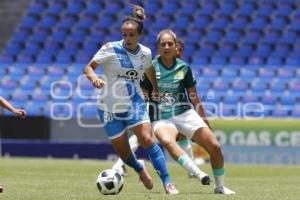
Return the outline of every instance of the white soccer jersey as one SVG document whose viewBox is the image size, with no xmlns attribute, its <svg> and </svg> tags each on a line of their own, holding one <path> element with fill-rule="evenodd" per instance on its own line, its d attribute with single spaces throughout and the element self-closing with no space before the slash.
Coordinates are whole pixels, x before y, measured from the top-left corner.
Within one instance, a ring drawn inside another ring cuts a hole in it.
<svg viewBox="0 0 300 200">
<path fill-rule="evenodd" d="M 114 113 L 119 113 L 128 111 L 129 107 L 133 103 L 135 95 L 139 95 L 143 99 L 143 94 L 139 84 L 144 72 L 147 67 L 151 66 L 152 58 L 150 49 L 140 44 L 138 46 L 137 52 L 134 54 L 126 50 L 123 40 L 115 42 L 110 42 L 101 47 L 101 49 L 94 55 L 93 60 L 99 64 L 103 64 L 103 74 L 101 78 L 107 83 L 99 92 L 97 104 L 100 109 L 106 111 Z"/>
</svg>

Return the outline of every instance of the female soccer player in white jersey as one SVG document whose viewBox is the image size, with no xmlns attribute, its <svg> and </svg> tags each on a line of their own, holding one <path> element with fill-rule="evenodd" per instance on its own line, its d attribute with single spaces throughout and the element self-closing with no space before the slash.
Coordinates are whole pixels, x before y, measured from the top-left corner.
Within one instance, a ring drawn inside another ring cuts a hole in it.
<svg viewBox="0 0 300 200">
<path fill-rule="evenodd" d="M 17 116 L 21 118 L 25 118 L 26 116 L 26 111 L 22 109 L 18 109 L 16 108 L 5 99 L 4 98 L 0 96 L 0 106 L 10 111 L 16 115 Z M 0 192 L 3 192 L 3 187 L 0 183 Z"/>
<path fill-rule="evenodd" d="M 193 163 L 187 155 L 176 143 L 176 138 L 179 132 L 185 135 L 204 148 L 210 155 L 212 168 L 215 179 L 215 187 L 214 192 L 221 194 L 235 194 L 235 192 L 229 189 L 224 186 L 224 160 L 220 145 L 217 140 L 212 131 L 209 122 L 206 118 L 204 109 L 202 106 L 195 87 L 196 82 L 192 74 L 191 68 L 183 61 L 177 58 L 176 57 L 176 37 L 175 33 L 168 29 L 164 29 L 158 34 L 157 41 L 158 51 L 160 56 L 155 59 L 152 63 L 155 70 L 159 92 L 161 96 L 158 108 L 158 120 L 153 123 L 153 128 L 157 138 L 175 160 L 184 167 L 188 169 L 193 167 L 191 164 Z M 192 110 L 189 100 L 195 108 Z"/>
<path fill-rule="evenodd" d="M 139 142 L 146 152 L 155 169 L 163 182 L 164 188 L 167 194 L 178 194 L 179 192 L 170 181 L 163 152 L 155 142 L 153 136 L 149 118 L 141 89 L 139 84 L 144 71 L 151 81 L 157 94 L 155 73 L 151 63 L 152 58 L 150 49 L 138 43 L 143 29 L 143 21 L 145 17 L 143 8 L 135 5 L 133 17 L 125 17 L 121 28 L 123 40 L 108 43 L 99 50 L 85 68 L 85 74 L 92 82 L 95 87 L 101 89 L 97 103 L 99 117 L 114 148 L 118 154 L 126 164 L 134 169 L 138 174 L 146 189 L 153 189 L 153 182 L 151 177 L 143 164 L 139 162 L 129 147 L 128 138 L 126 131 L 130 128 L 137 137 Z M 99 64 L 103 64 L 103 77 L 98 77 L 95 72 L 96 69 Z"/>
</svg>

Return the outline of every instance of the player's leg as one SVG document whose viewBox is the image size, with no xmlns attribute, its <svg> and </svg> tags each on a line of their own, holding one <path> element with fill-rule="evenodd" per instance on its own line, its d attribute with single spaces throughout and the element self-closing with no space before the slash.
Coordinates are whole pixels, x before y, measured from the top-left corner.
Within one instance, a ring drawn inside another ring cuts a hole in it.
<svg viewBox="0 0 300 200">
<path fill-rule="evenodd" d="M 180 165 L 190 173 L 194 174 L 202 183 L 202 184 L 207 185 L 211 182 L 207 174 L 200 170 L 190 157 L 186 154 L 186 152 L 177 144 L 176 139 L 178 132 L 178 131 L 175 126 L 175 125 L 170 122 L 165 120 L 164 120 L 159 121 L 154 123 L 154 128 L 156 137 L 160 142 L 166 149 L 174 160 L 178 162 L 179 164 Z"/>
<path fill-rule="evenodd" d="M 177 144 L 183 149 L 192 160 L 194 159 L 192 144 L 190 140 L 185 136 L 183 134 L 179 133 L 176 140 L 177 140 Z M 188 177 L 193 178 L 191 177 L 195 177 L 193 173 L 188 172 Z"/>
<path fill-rule="evenodd" d="M 226 194 L 235 194 L 235 192 L 229 189 L 224 186 L 224 176 L 225 172 L 224 167 L 224 159 L 220 144 L 218 142 L 215 136 L 209 128 L 205 127 L 206 128 L 199 128 L 194 134 L 192 140 L 201 146 L 209 153 L 211 161 L 211 164 L 213 172 L 215 179 L 215 193 Z"/>
<path fill-rule="evenodd" d="M 192 146 L 190 139 L 189 139 L 185 136 L 183 134 L 179 133 L 177 137 L 177 142 L 182 149 L 186 152 L 191 159 L 193 159 L 194 158 Z"/>
<path fill-rule="evenodd" d="M 163 151 L 155 141 L 152 131 L 149 118 L 144 100 L 140 98 L 135 99 L 136 104 L 133 104 L 128 116 L 130 116 L 127 121 L 128 125 L 128 129 L 131 129 L 137 137 L 140 145 L 144 148 L 149 157 L 149 159 L 162 181 L 167 194 L 179 194 L 178 190 L 171 184 L 169 174 L 167 168 L 165 159 Z"/>
<path fill-rule="evenodd" d="M 120 172 L 122 176 L 126 176 L 128 175 L 125 163 L 123 161 L 121 158 L 118 158 L 116 162 L 114 164 L 112 168 Z M 137 149 L 139 146 L 139 144 L 137 138 L 133 133 L 129 138 L 129 144 L 132 152 L 134 153 Z M 127 133 L 129 132 L 128 130 Z"/>
<path fill-rule="evenodd" d="M 177 189 L 171 184 L 170 179 L 166 165 L 166 163 L 164 155 L 160 147 L 154 141 L 151 128 L 150 123 L 145 123 L 132 127 L 132 130 L 136 135 L 140 144 L 145 150 L 148 155 L 151 162 L 156 171 L 160 177 L 162 181 L 167 194 L 177 194 L 179 193 Z"/>
<path fill-rule="evenodd" d="M 131 150 L 129 145 L 128 138 L 127 134 L 125 134 L 126 128 L 127 130 L 126 124 L 123 120 L 119 120 L 127 114 L 122 113 L 118 114 L 107 113 L 99 109 L 98 110 L 99 118 L 101 122 L 102 122 L 105 129 L 106 133 L 112 144 L 115 150 L 120 157 L 126 164 L 134 169 L 138 174 L 144 185 L 147 189 L 152 189 L 153 185 L 152 179 L 147 170 L 145 166 L 141 165 L 143 164 L 139 162 L 138 161 L 135 155 Z"/>
</svg>

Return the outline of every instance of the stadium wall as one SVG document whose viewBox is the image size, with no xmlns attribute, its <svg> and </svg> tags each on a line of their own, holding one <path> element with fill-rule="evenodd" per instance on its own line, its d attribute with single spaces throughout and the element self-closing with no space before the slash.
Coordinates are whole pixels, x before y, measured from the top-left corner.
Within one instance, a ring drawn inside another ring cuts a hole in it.
<svg viewBox="0 0 300 200">
<path fill-rule="evenodd" d="M 245 120 L 213 120 L 212 122 L 215 134 L 223 147 L 226 163 L 232 163 L 255 164 L 300 164 L 300 125 L 298 120 L 284 120 L 266 119 L 261 121 Z M 106 138 L 104 130 L 95 127 L 91 128 L 80 127 L 76 122 L 71 120 L 62 122 L 58 121 L 51 121 L 51 133 L 48 140 L 20 140 L 2 139 L 2 155 L 19 156 L 58 157 L 69 158 L 114 159 L 116 156 L 112 147 Z M 195 157 L 200 157 L 208 158 L 206 153 L 200 148 L 195 145 L 194 148 Z M 146 157 L 143 150 L 139 148 L 138 157 Z"/>
</svg>

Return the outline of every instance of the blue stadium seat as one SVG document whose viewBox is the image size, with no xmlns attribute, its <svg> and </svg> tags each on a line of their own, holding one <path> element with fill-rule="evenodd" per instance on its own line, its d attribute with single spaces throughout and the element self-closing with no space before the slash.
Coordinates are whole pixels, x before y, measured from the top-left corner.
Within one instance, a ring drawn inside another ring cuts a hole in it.
<svg viewBox="0 0 300 200">
<path fill-rule="evenodd" d="M 217 53 L 218 56 L 229 57 L 233 55 L 235 51 L 236 47 L 236 45 L 231 43 L 225 42 L 223 44 L 219 45 L 219 51 Z"/>
<path fill-rule="evenodd" d="M 275 11 L 276 15 L 281 16 L 289 16 L 292 12 L 293 11 L 292 4 L 287 2 L 280 2 L 278 6 L 277 5 L 277 10 Z"/>
<path fill-rule="evenodd" d="M 96 16 L 100 13 L 101 13 L 102 9 L 103 9 L 103 5 L 101 3 L 97 2 L 89 2 L 86 7 L 85 12 L 87 15 Z"/>
<path fill-rule="evenodd" d="M 226 16 L 230 16 L 235 12 L 236 6 L 235 2 L 234 1 L 230 2 L 228 1 L 224 1 L 222 5 L 220 6 L 219 11 L 218 9 L 219 14 Z"/>
<path fill-rule="evenodd" d="M 268 57 L 266 63 L 267 66 L 270 67 L 268 66 L 273 67 L 279 67 L 283 65 L 283 59 L 280 57 L 274 56 L 270 56 L 272 57 Z"/>
<path fill-rule="evenodd" d="M 271 78 L 275 77 L 275 73 L 273 69 L 269 68 L 261 68 L 257 71 L 259 72 L 258 75 L 259 77 L 264 78 Z"/>
<path fill-rule="evenodd" d="M 248 65 L 253 66 L 261 67 L 262 66 L 265 64 L 265 58 L 263 56 L 253 55 L 254 56 L 250 56 L 248 59 Z"/>
<path fill-rule="evenodd" d="M 73 15 L 75 16 L 83 10 L 83 4 L 81 2 L 77 1 L 78 2 L 69 2 L 67 7 L 65 11 L 65 13 L 69 15 Z"/>
<path fill-rule="evenodd" d="M 284 107 L 280 106 L 276 106 L 272 111 L 272 117 L 279 118 L 284 118 L 289 117 L 289 110 Z"/>
<path fill-rule="evenodd" d="M 264 95 L 263 97 L 262 95 L 261 103 L 264 105 L 271 105 L 269 106 L 275 105 L 276 101 L 277 103 L 277 98 L 272 95 Z"/>
<path fill-rule="evenodd" d="M 255 95 L 255 93 L 247 93 L 249 94 L 244 94 L 246 95 L 242 96 L 242 102 L 245 103 L 257 103 L 258 101 L 258 97 L 259 96 Z"/>
<path fill-rule="evenodd" d="M 57 18 L 53 16 L 45 16 L 45 18 L 44 16 L 38 24 L 40 28 L 51 29 L 52 29 L 57 22 Z"/>
<path fill-rule="evenodd" d="M 228 43 L 232 43 L 236 44 L 240 41 L 241 37 L 241 32 L 237 30 L 229 30 L 231 31 L 227 31 L 225 38 L 225 41 Z"/>
<path fill-rule="evenodd" d="M 60 29 L 70 29 L 74 27 L 74 23 L 75 25 L 77 20 L 75 16 L 69 15 L 64 15 L 66 16 L 62 16 L 60 20 L 57 24 L 57 28 Z"/>
<path fill-rule="evenodd" d="M 260 45 L 259 45 L 254 54 L 255 55 L 265 57 L 269 56 L 271 54 L 272 48 L 270 44 L 262 44 Z"/>
<path fill-rule="evenodd" d="M 296 107 L 295 109 L 292 109 L 291 114 L 292 117 L 296 118 L 300 118 L 300 107 Z"/>
<path fill-rule="evenodd" d="M 39 28 L 35 29 L 31 36 L 31 40 L 34 42 L 43 42 L 47 39 L 50 34 L 49 31 L 50 33 L 50 31 L 44 28 Z"/>
<path fill-rule="evenodd" d="M 216 15 L 213 20 L 210 24 L 210 28 L 213 29 L 221 30 L 221 31 L 225 29 L 226 29 L 229 23 L 229 21 L 228 17 L 221 15 Z"/>
<path fill-rule="evenodd" d="M 80 18 L 77 24 L 77 28 L 80 29 L 86 29 L 88 30 L 93 26 L 94 22 L 94 17 L 90 16 L 84 16 Z"/>
<path fill-rule="evenodd" d="M 13 42 L 8 44 L 7 45 L 4 49 L 3 52 L 6 56 L 7 55 L 15 56 L 21 52 L 22 48 L 21 44 L 18 42 Z"/>
<path fill-rule="evenodd" d="M 240 46 L 239 46 L 237 51 L 235 55 L 237 56 L 244 57 L 248 57 L 253 54 L 254 49 L 253 45 L 249 44 L 240 44 Z"/>
<path fill-rule="evenodd" d="M 235 79 L 232 83 L 232 90 L 236 92 L 242 92 L 247 90 L 248 88 L 248 83 L 241 79 L 242 78 L 239 78 Z"/>
<path fill-rule="evenodd" d="M 222 36 L 223 36 L 221 31 L 215 30 L 211 30 L 213 31 L 208 32 L 206 36 L 206 41 L 212 43 L 217 43 L 221 40 Z"/>
<path fill-rule="evenodd" d="M 47 10 L 45 11 L 46 15 L 50 15 L 59 16 L 60 13 L 63 12 L 64 8 L 65 10 L 65 6 L 63 2 L 59 2 L 51 1 L 49 2 L 49 6 Z"/>
<path fill-rule="evenodd" d="M 186 2 L 185 2 L 181 4 L 181 8 L 180 10 L 182 14 L 190 15 L 191 13 L 195 13 L 199 7 L 197 3 L 198 2 L 192 1 L 188 1 Z"/>
<path fill-rule="evenodd" d="M 293 106 L 297 103 L 297 98 L 299 97 L 295 94 L 285 94 L 281 96 L 280 97 L 280 101 L 282 105 L 286 105 Z"/>
<path fill-rule="evenodd" d="M 257 11 L 258 16 L 268 16 L 272 15 L 272 13 L 274 10 L 274 6 L 272 2 L 265 1 L 261 3 L 260 2 L 259 7 Z"/>
<path fill-rule="evenodd" d="M 229 65 L 232 67 L 238 68 L 246 64 L 246 61 L 244 57 L 235 55 L 233 57 L 232 55 L 229 59 Z"/>
<path fill-rule="evenodd" d="M 277 72 L 277 76 L 280 80 L 284 79 L 287 80 L 291 80 L 294 76 L 293 71 L 287 68 L 279 68 Z"/>
<path fill-rule="evenodd" d="M 217 10 L 218 4 L 217 6 L 216 2 L 212 1 L 205 1 L 203 2 L 199 2 L 201 3 L 201 7 L 199 11 L 199 13 L 203 14 L 204 15 L 213 15 L 213 13 Z"/>
<path fill-rule="evenodd" d="M 256 17 L 255 20 L 251 21 L 253 22 L 249 24 L 249 28 L 253 30 L 263 30 L 263 28 L 267 25 L 268 21 L 267 21 L 266 17 Z"/>
<path fill-rule="evenodd" d="M 235 79 L 233 78 L 237 77 L 237 70 L 235 68 L 231 68 L 228 67 L 224 68 L 221 70 L 221 75 L 223 78 L 230 79 Z"/>
<path fill-rule="evenodd" d="M 103 11 L 104 13 L 114 15 L 119 12 L 122 6 L 121 0 L 120 2 L 114 2 L 106 3 L 106 5 L 104 11 Z"/>
<path fill-rule="evenodd" d="M 253 69 L 251 69 L 244 67 L 240 69 L 240 75 L 241 79 L 246 79 L 248 80 L 252 79 L 253 80 L 256 76 L 256 71 Z"/>
<path fill-rule="evenodd" d="M 291 30 L 287 30 L 289 31 L 284 32 L 282 38 L 281 36 L 280 42 L 282 42 L 288 44 L 294 44 L 294 43 L 297 39 L 298 37 L 296 32 Z"/>
<path fill-rule="evenodd" d="M 244 30 L 247 25 L 249 22 L 249 21 L 248 17 L 244 16 L 241 16 L 234 18 L 231 24 L 231 28 L 233 29 L 240 30 Z"/>
<path fill-rule="evenodd" d="M 299 79 L 298 81 L 294 81 L 289 83 L 289 90 L 291 93 L 295 93 L 299 94 L 300 92 L 300 84 Z"/>
<path fill-rule="evenodd" d="M 31 3 L 28 9 L 28 14 L 31 15 L 38 15 L 42 14 L 46 7 L 46 5 L 44 3 L 40 2 L 34 2 L 32 3 Z"/>
</svg>

